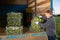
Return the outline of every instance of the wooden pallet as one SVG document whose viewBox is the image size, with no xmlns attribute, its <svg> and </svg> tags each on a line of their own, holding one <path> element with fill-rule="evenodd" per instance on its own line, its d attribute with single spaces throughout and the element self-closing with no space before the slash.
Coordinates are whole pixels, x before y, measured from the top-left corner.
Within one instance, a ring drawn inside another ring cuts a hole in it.
<svg viewBox="0 0 60 40">
<path fill-rule="evenodd" d="M 4 40 L 48 40 L 47 36 L 45 32 L 41 32 L 43 33 L 32 33 L 20 35 L 6 35 L 0 36 L 1 39 Z"/>
</svg>

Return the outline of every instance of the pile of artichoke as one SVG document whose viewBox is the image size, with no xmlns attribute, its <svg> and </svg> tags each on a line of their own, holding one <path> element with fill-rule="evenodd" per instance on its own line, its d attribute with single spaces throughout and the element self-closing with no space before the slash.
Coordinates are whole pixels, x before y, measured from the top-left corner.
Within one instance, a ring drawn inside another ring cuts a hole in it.
<svg viewBox="0 0 60 40">
<path fill-rule="evenodd" d="M 6 29 L 6 34 L 10 34 L 13 35 L 11 34 L 16 35 L 24 33 L 23 32 L 23 27 L 22 26 L 20 27 L 6 27 L 7 31 Z"/>
<path fill-rule="evenodd" d="M 23 31 L 22 32 L 23 28 L 22 26 L 21 28 L 22 24 L 21 26 L 22 22 L 21 24 L 22 18 L 22 13 L 10 12 L 8 13 L 7 14 L 7 22 L 6 33 L 9 34 L 21 34 Z"/>
<path fill-rule="evenodd" d="M 36 24 L 36 22 L 42 22 L 43 20 L 44 19 L 37 17 L 39 16 L 35 16 L 32 20 L 31 23 L 31 27 L 30 28 L 31 32 L 40 32 L 44 31 L 43 27 L 42 29 L 39 24 Z"/>
<path fill-rule="evenodd" d="M 19 13 L 11 12 L 12 13 L 8 13 L 7 16 L 7 20 L 8 24 L 7 22 L 8 26 L 7 24 L 8 28 L 9 26 L 13 26 L 16 27 L 14 26 L 20 27 L 21 26 L 22 14 L 23 13 Z"/>
</svg>

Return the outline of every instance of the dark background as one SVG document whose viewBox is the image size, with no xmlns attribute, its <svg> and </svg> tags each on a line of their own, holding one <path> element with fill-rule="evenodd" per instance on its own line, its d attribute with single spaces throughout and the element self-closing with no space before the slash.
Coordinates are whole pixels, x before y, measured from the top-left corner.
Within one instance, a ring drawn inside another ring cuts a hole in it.
<svg viewBox="0 0 60 40">
<path fill-rule="evenodd" d="M 13 12 L 11 11 L 16 12 L 22 12 L 23 14 L 23 9 L 24 11 L 27 7 L 27 1 L 25 0 L 0 0 L 0 26 L 1 28 L 5 28 L 7 25 L 7 13 L 9 12 Z"/>
</svg>

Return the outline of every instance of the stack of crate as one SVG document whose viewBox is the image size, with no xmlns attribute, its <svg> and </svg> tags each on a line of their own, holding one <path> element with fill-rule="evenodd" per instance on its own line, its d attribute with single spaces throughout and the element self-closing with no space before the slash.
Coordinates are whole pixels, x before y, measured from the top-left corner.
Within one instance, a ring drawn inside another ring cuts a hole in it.
<svg viewBox="0 0 60 40">
<path fill-rule="evenodd" d="M 9 34 L 22 34 L 23 30 L 22 21 L 22 13 L 10 12 L 8 13 L 7 14 L 7 22 L 6 33 Z"/>
</svg>

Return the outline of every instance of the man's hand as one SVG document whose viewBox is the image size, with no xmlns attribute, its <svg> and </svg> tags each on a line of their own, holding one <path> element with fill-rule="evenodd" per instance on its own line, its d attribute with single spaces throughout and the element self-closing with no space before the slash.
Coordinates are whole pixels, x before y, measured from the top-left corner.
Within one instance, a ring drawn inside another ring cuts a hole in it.
<svg viewBox="0 0 60 40">
<path fill-rule="evenodd" d="M 35 24 L 39 24 L 39 22 L 35 22 Z"/>
<path fill-rule="evenodd" d="M 40 18 L 42 18 L 42 16 L 37 16 Z"/>
</svg>

